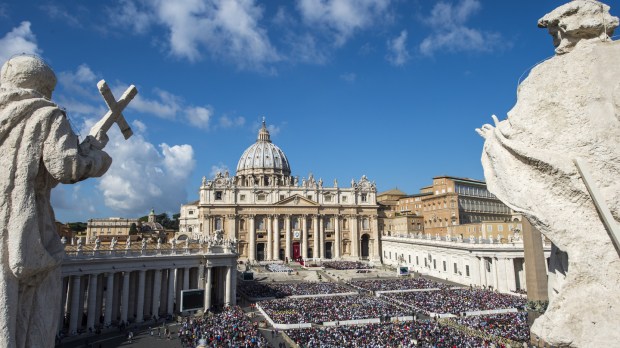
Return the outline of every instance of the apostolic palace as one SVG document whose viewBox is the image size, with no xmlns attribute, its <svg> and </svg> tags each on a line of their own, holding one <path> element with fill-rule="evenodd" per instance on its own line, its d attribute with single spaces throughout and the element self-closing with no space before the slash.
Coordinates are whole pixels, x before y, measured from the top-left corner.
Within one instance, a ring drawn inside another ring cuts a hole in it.
<svg viewBox="0 0 620 348">
<path fill-rule="evenodd" d="M 359 181 L 352 180 L 346 187 L 340 187 L 337 181 L 330 187 L 320 179 L 316 180 L 312 174 L 300 180 L 298 176 L 292 176 L 291 166 L 284 152 L 272 142 L 264 121 L 257 140 L 240 157 L 234 177 L 221 172 L 211 179 L 203 178 L 199 191 L 199 200 L 181 207 L 179 232 L 196 239 L 202 236 L 213 236 L 216 231 L 222 231 L 227 238 L 238 241 L 237 245 L 240 258 L 255 261 L 267 260 L 318 259 L 380 260 L 378 209 L 375 183 L 371 182 L 363 175 Z"/>
</svg>

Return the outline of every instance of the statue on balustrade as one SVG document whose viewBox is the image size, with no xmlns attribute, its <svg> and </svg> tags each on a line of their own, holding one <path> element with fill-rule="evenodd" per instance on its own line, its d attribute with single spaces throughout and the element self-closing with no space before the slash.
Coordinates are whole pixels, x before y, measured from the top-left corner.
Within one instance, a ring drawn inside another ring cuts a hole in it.
<svg viewBox="0 0 620 348">
<path fill-rule="evenodd" d="M 618 298 L 620 286 L 620 226 L 620 63 L 620 42 L 610 39 L 619 24 L 618 17 L 611 16 L 609 6 L 594 0 L 575 0 L 562 5 L 538 20 L 539 27 L 547 28 L 553 39 L 556 55 L 534 67 L 518 88 L 516 104 L 501 123 L 494 115 L 494 125 L 485 125 L 477 130 L 485 140 L 482 159 L 488 189 L 514 211 L 521 213 L 557 247 L 568 255 L 568 262 L 560 269 L 549 266 L 549 305 L 545 313 L 533 323 L 532 332 L 548 345 L 559 347 L 600 347 L 617 346 L 620 341 L 620 302 Z M 565 264 L 554 262 L 556 253 L 552 252 L 550 265 Z M 555 272 L 565 273 L 566 277 L 552 277 Z"/>
<path fill-rule="evenodd" d="M 111 165 L 111 158 L 102 149 L 107 144 L 106 128 L 99 124 L 99 132 L 88 136 L 81 143 L 72 129 L 64 110 L 50 100 L 57 80 L 53 71 L 42 59 L 33 56 L 22 55 L 11 58 L 3 64 L 0 73 L 0 166 L 2 173 L 0 183 L 3 199 L 0 209 L 0 223 L 1 235 L 0 256 L 2 264 L 0 275 L 0 347 L 49 347 L 54 340 L 58 325 L 62 285 L 59 267 L 64 254 L 64 249 L 56 230 L 54 213 L 50 203 L 51 190 L 59 183 L 70 184 L 90 178 L 102 176 Z"/>
</svg>

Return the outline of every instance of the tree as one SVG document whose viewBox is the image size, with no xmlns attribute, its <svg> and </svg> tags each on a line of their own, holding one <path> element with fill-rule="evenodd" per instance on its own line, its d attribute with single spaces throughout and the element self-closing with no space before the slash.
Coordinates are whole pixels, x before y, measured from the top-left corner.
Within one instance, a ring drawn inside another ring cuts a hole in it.
<svg viewBox="0 0 620 348">
<path fill-rule="evenodd" d="M 129 233 L 129 235 L 135 235 L 139 232 L 138 231 L 136 223 L 132 223 L 130 226 Z"/>
</svg>

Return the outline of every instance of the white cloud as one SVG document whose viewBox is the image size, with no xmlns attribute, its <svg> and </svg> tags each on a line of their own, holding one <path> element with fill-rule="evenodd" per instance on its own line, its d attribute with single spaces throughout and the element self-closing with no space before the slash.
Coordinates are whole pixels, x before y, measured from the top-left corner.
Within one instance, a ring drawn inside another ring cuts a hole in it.
<svg viewBox="0 0 620 348">
<path fill-rule="evenodd" d="M 353 35 L 356 30 L 364 29 L 375 23 L 377 19 L 385 15 L 391 0 L 298 0 L 297 5 L 304 21 L 308 24 L 317 28 L 326 28 L 333 32 L 336 46 L 341 46 Z"/>
<path fill-rule="evenodd" d="M 185 114 L 186 118 L 190 124 L 196 127 L 203 129 L 209 129 L 210 124 L 210 120 L 212 116 L 213 112 L 212 108 L 208 107 L 189 107 L 185 109 Z"/>
<path fill-rule="evenodd" d="M 219 121 L 219 125 L 224 128 L 239 127 L 245 125 L 245 118 L 240 116 L 236 117 L 229 117 L 225 115 L 225 116 L 220 117 Z"/>
<path fill-rule="evenodd" d="M 41 55 L 42 50 L 37 45 L 35 34 L 31 30 L 31 23 L 27 21 L 22 21 L 19 26 L 14 28 L 8 33 L 4 37 L 0 38 L 0 64 L 2 64 L 12 56 L 16 54 L 24 53 Z"/>
<path fill-rule="evenodd" d="M 53 5 L 52 3 L 40 6 L 40 9 L 44 11 L 46 16 L 52 19 L 57 20 L 74 27 L 80 27 L 81 25 L 78 19 L 63 8 L 58 5 Z"/>
<path fill-rule="evenodd" d="M 270 136 L 274 136 L 278 134 L 279 134 L 280 130 L 281 130 L 280 126 L 278 126 L 271 124 L 272 125 L 267 125 L 267 128 L 270 134 Z"/>
<path fill-rule="evenodd" d="M 128 106 L 128 108 L 143 113 L 156 116 L 157 117 L 165 119 L 175 119 L 179 111 L 183 109 L 182 102 L 182 98 L 164 90 L 156 88 L 152 91 L 156 98 L 150 99 L 139 93 Z M 120 91 L 125 91 L 126 87 L 117 89 Z M 118 99 L 122 92 L 116 94 Z"/>
<path fill-rule="evenodd" d="M 346 73 L 340 75 L 340 79 L 341 79 L 347 82 L 351 83 L 355 82 L 357 77 L 355 73 Z"/>
<path fill-rule="evenodd" d="M 202 59 L 204 50 L 214 57 L 226 61 L 233 61 L 240 69 L 252 69 L 263 70 L 266 64 L 281 60 L 276 50 L 271 44 L 265 29 L 260 26 L 258 22 L 262 19 L 263 9 L 252 0 L 217 0 L 145 1 L 141 2 L 126 0 L 121 2 L 120 7 L 126 7 L 121 11 L 121 15 L 114 18 L 115 10 L 110 11 L 110 15 L 116 23 L 132 27 L 137 33 L 143 33 L 154 23 L 164 26 L 168 32 L 167 42 L 172 55 L 194 61 Z"/>
<path fill-rule="evenodd" d="M 501 44 L 501 35 L 493 32 L 488 32 L 473 28 L 468 27 L 466 23 L 473 14 L 480 10 L 482 4 L 477 0 L 462 0 L 456 5 L 443 2 L 436 4 L 432 10 L 429 18 L 424 21 L 428 26 L 432 28 L 432 33 L 423 40 L 419 46 L 420 52 L 425 55 L 431 55 L 440 50 L 445 50 L 450 52 L 465 51 L 473 51 L 486 52 L 491 51 Z"/>
<path fill-rule="evenodd" d="M 390 63 L 396 66 L 401 66 L 405 64 L 409 60 L 410 56 L 406 46 L 407 34 L 407 30 L 402 30 L 399 36 L 387 42 L 388 50 L 388 54 L 386 58 Z"/>
<path fill-rule="evenodd" d="M 195 166 L 193 148 L 189 145 L 178 145 L 170 146 L 164 143 L 159 145 L 160 151 L 145 139 L 141 133 L 145 128 L 136 127 L 134 136 L 127 140 L 123 139 L 120 132 L 110 132 L 110 141 L 105 149 L 113 159 L 113 163 L 109 170 L 101 179 L 97 187 L 103 195 L 105 205 L 123 216 L 133 216 L 141 213 L 153 207 L 158 211 L 177 211 L 179 206 L 187 201 L 187 195 L 185 188 L 189 177 Z"/>
<path fill-rule="evenodd" d="M 8 18 L 7 9 L 7 5 L 3 3 L 0 3 L 0 18 Z"/>
<path fill-rule="evenodd" d="M 93 72 L 87 64 L 82 64 L 74 71 L 62 71 L 57 74 L 59 83 L 58 84 L 65 92 L 67 98 L 72 99 L 76 94 L 81 97 L 85 97 L 91 100 L 100 100 L 101 98 L 97 90 L 96 85 L 99 79 L 97 74 Z M 70 97 L 67 92 L 71 93 Z"/>
<path fill-rule="evenodd" d="M 155 19 L 152 13 L 141 10 L 132 0 L 121 0 L 118 7 L 113 9 L 109 8 L 108 11 L 108 16 L 113 26 L 128 26 L 137 33 L 142 34 L 146 33 L 153 23 Z"/>
<path fill-rule="evenodd" d="M 209 172 L 210 178 L 211 178 L 215 177 L 218 173 L 222 173 L 223 174 L 228 171 L 229 173 L 229 169 L 228 166 L 220 162 L 216 165 L 212 165 L 211 167 L 210 174 Z"/>
</svg>

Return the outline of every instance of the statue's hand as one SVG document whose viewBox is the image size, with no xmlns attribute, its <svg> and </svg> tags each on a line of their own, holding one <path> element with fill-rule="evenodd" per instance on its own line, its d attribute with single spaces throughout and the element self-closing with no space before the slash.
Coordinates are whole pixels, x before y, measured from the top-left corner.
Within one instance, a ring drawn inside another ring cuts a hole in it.
<svg viewBox="0 0 620 348">
<path fill-rule="evenodd" d="M 497 117 L 493 115 L 491 116 L 494 122 L 495 126 L 495 127 L 489 124 L 484 124 L 481 128 L 477 128 L 476 131 L 479 135 L 485 139 L 486 139 L 491 135 L 495 128 L 499 125 L 499 121 Z"/>
</svg>

